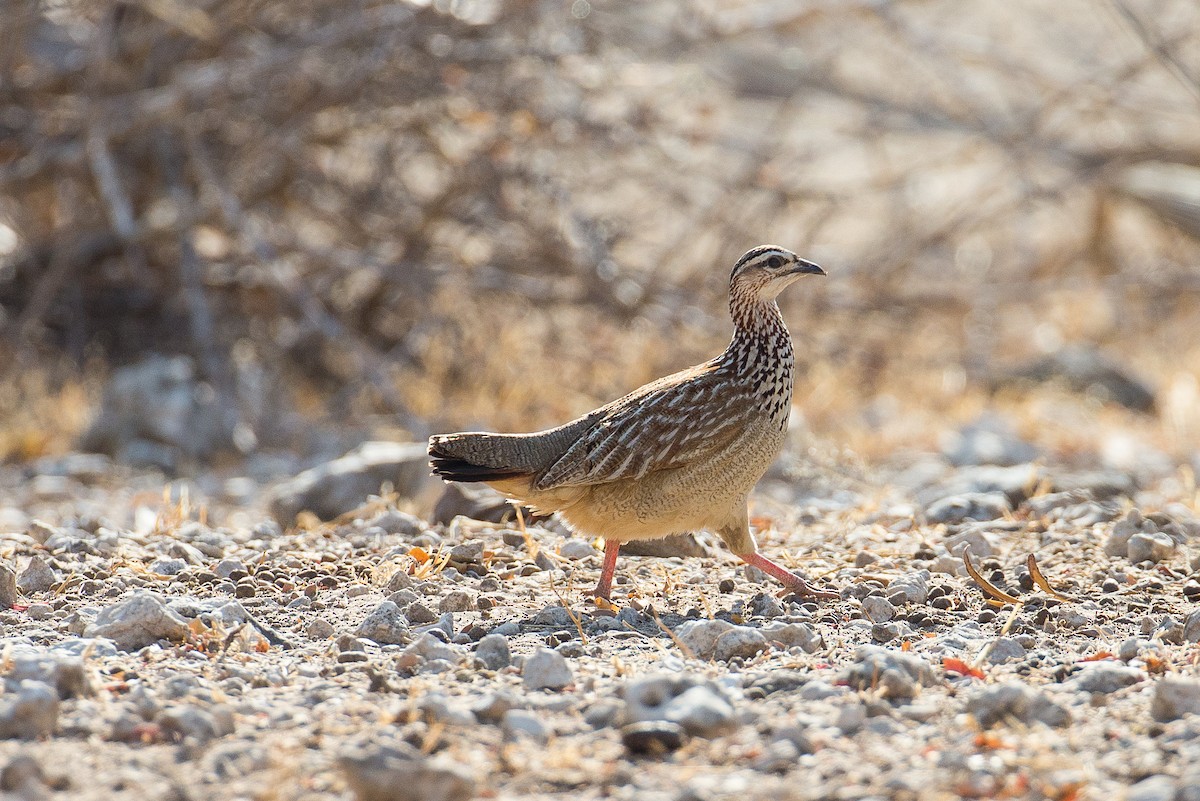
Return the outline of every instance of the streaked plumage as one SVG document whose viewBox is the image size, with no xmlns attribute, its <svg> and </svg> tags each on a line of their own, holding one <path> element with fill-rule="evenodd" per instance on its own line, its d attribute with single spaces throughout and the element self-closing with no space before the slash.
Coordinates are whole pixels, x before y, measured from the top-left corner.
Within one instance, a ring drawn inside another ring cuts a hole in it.
<svg viewBox="0 0 1200 801">
<path fill-rule="evenodd" d="M 793 385 L 794 357 L 792 341 L 774 298 L 803 274 L 824 274 L 820 268 L 779 247 L 763 246 L 747 252 L 735 265 L 730 276 L 730 311 L 734 326 L 734 337 L 723 353 L 709 361 L 658 380 L 556 429 L 529 434 L 458 433 L 431 437 L 428 449 L 434 473 L 449 481 L 482 481 L 544 513 L 554 511 L 579 532 L 606 539 L 605 565 L 595 594 L 608 598 L 618 543 L 704 528 L 717 532 L 738 556 L 776 577 L 800 594 L 823 596 L 800 578 L 759 554 L 747 522 L 746 496 L 780 452 L 787 426 Z"/>
</svg>

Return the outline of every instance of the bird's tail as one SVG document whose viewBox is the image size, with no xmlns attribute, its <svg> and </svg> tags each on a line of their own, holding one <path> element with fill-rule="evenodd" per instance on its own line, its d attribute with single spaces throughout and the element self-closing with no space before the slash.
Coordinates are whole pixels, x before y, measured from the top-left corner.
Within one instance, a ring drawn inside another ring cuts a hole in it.
<svg viewBox="0 0 1200 801">
<path fill-rule="evenodd" d="M 533 466 L 529 464 L 528 435 L 511 435 L 476 432 L 434 435 L 429 441 L 428 451 L 432 473 L 448 481 L 465 482 L 490 482 L 529 476 L 533 471 Z"/>
</svg>

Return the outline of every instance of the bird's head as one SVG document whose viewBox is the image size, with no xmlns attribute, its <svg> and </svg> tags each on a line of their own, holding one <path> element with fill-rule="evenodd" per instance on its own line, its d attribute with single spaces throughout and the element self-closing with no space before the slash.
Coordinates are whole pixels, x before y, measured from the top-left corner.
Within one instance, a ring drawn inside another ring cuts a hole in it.
<svg viewBox="0 0 1200 801">
<path fill-rule="evenodd" d="M 731 293 L 747 294 L 763 302 L 773 301 L 783 289 L 804 275 L 826 275 L 820 266 L 799 257 L 791 251 L 772 245 L 766 245 L 751 249 L 736 262 L 731 272 L 730 283 Z"/>
</svg>

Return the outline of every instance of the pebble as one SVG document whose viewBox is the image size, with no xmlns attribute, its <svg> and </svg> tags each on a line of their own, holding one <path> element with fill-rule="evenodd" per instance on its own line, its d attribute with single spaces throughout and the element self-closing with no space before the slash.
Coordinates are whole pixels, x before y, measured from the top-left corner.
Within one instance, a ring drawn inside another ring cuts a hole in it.
<svg viewBox="0 0 1200 801">
<path fill-rule="evenodd" d="M 1154 531 L 1154 525 L 1145 520 L 1139 510 L 1131 509 L 1123 518 L 1114 523 L 1110 534 L 1105 542 L 1104 549 L 1106 554 L 1113 557 L 1128 557 L 1128 544 L 1133 535 L 1146 530 Z"/>
<path fill-rule="evenodd" d="M 380 644 L 404 644 L 409 642 L 411 638 L 408 619 L 395 603 L 385 600 L 372 610 L 355 630 L 355 635 L 368 639 Z"/>
<path fill-rule="evenodd" d="M 966 704 L 966 712 L 973 716 L 980 726 L 987 728 L 1012 720 L 1027 725 L 1039 722 L 1052 727 L 1066 726 L 1071 720 L 1067 710 L 1052 699 L 1046 692 L 1019 682 L 1009 682 L 987 688 L 970 697 Z"/>
<path fill-rule="evenodd" d="M 875 691 L 892 701 L 913 699 L 921 686 L 932 686 L 936 681 L 933 671 L 927 662 L 919 656 L 876 646 L 862 646 L 855 652 L 854 663 L 842 672 L 841 679 L 854 689 Z"/>
<path fill-rule="evenodd" d="M 621 738 L 624 745 L 630 752 L 638 755 L 657 756 L 673 752 L 683 746 L 686 741 L 686 733 L 680 724 L 664 720 L 648 720 L 627 724 L 621 728 Z"/>
<path fill-rule="evenodd" d="M 0 697 L 0 739 L 17 739 L 32 740 L 50 736 L 56 729 L 59 711 L 59 697 L 55 688 L 41 681 L 24 680 Z"/>
<path fill-rule="evenodd" d="M 3 679 L 6 691 L 13 692 L 24 681 L 38 681 L 52 686 L 61 700 L 88 697 L 95 693 L 92 676 L 81 658 L 38 649 L 34 651 L 15 650 L 9 657 L 9 668 Z"/>
<path fill-rule="evenodd" d="M 465 591 L 457 590 L 449 593 L 442 598 L 439 603 L 439 612 L 443 613 L 452 612 L 467 612 L 475 609 L 475 601 L 473 596 Z"/>
<path fill-rule="evenodd" d="M 188 562 L 181 558 L 159 558 L 150 563 L 147 569 L 152 573 L 160 575 L 174 576 L 178 575 L 186 570 L 188 566 Z"/>
<path fill-rule="evenodd" d="M 160 598 L 146 591 L 139 591 L 121 603 L 101 609 L 93 623 L 86 628 L 85 636 L 110 638 L 123 650 L 136 650 L 163 639 L 174 641 L 185 641 L 189 633 L 188 621 L 167 607 Z"/>
<path fill-rule="evenodd" d="M 814 653 L 824 647 L 824 642 L 820 635 L 814 631 L 813 627 L 805 623 L 775 623 L 760 630 L 768 641 L 777 642 L 786 648 L 800 647 L 806 653 Z"/>
<path fill-rule="evenodd" d="M 475 655 L 490 670 L 500 670 L 511 665 L 511 655 L 507 637 L 500 634 L 492 633 L 483 637 L 478 644 L 475 651 Z"/>
<path fill-rule="evenodd" d="M 575 629 L 575 624 L 569 610 L 560 605 L 550 605 L 545 607 L 532 617 L 531 625 L 559 629 Z"/>
<path fill-rule="evenodd" d="M 714 658 L 716 654 L 718 638 L 737 627 L 733 624 L 723 620 L 692 620 L 684 623 L 675 630 L 676 637 L 697 659 L 710 660 Z"/>
<path fill-rule="evenodd" d="M 419 625 L 432 623 L 438 619 L 438 615 L 431 609 L 422 602 L 413 602 L 404 609 L 404 615 L 408 623 L 412 625 Z"/>
<path fill-rule="evenodd" d="M 48 563 L 38 555 L 33 555 L 26 567 L 18 576 L 16 580 L 16 587 L 25 594 L 40 593 L 48 590 L 56 584 L 59 580 L 58 576 Z"/>
<path fill-rule="evenodd" d="M 1022 644 L 1012 637 L 1001 637 L 994 641 L 993 645 L 987 656 L 988 662 L 992 664 L 1004 664 L 1008 662 L 1016 661 L 1026 658 L 1027 650 Z"/>
<path fill-rule="evenodd" d="M 1176 797 L 1175 780 L 1168 776 L 1162 775 L 1152 775 L 1130 786 L 1125 797 L 1125 801 L 1174 801 Z"/>
<path fill-rule="evenodd" d="M 447 760 L 425 757 L 417 749 L 403 742 L 380 744 L 374 742 L 345 751 L 337 761 L 354 796 L 355 801 L 467 801 L 476 795 L 476 782 L 466 769 Z"/>
<path fill-rule="evenodd" d="M 424 633 L 415 638 L 412 643 L 403 650 L 397 660 L 398 667 L 405 667 L 409 668 L 417 666 L 422 660 L 427 663 L 438 659 L 452 665 L 456 663 L 464 652 L 461 646 L 450 645 L 430 633 Z"/>
<path fill-rule="evenodd" d="M 47 798 L 44 788 L 46 777 L 40 763 L 33 756 L 26 754 L 16 754 L 0 770 L 0 791 L 13 794 L 14 798 L 21 801 Z"/>
<path fill-rule="evenodd" d="M 1121 664 L 1102 662 L 1095 662 L 1087 665 L 1066 683 L 1082 691 L 1097 694 L 1109 694 L 1142 681 L 1145 677 L 1141 670 Z"/>
<path fill-rule="evenodd" d="M 563 542 L 559 549 L 559 554 L 563 557 L 572 560 L 576 560 L 583 559 L 596 554 L 596 549 L 589 543 L 581 539 L 571 538 Z"/>
<path fill-rule="evenodd" d="M 784 614 L 784 610 L 781 604 L 774 596 L 767 593 L 757 593 L 751 600 L 749 606 L 749 612 L 751 616 L 769 618 L 775 618 Z"/>
<path fill-rule="evenodd" d="M 713 655 L 716 660 L 727 661 L 736 657 L 748 659 L 769 648 L 767 640 L 763 633 L 757 629 L 743 626 L 733 626 L 718 637 L 716 641 Z"/>
<path fill-rule="evenodd" d="M 520 736 L 525 736 L 540 744 L 546 743 L 549 738 L 549 731 L 539 715 L 523 709 L 510 709 L 501 716 L 501 729 L 506 740 L 512 740 Z"/>
<path fill-rule="evenodd" d="M 1192 643 L 1200 641 L 1200 608 L 1190 612 L 1184 623 L 1183 638 L 1185 642 Z"/>
<path fill-rule="evenodd" d="M 1127 555 L 1130 561 L 1134 563 L 1148 562 L 1157 563 L 1170 560 L 1175 554 L 1177 546 L 1174 540 L 1166 534 L 1159 532 L 1146 533 L 1141 532 L 1131 535 L 1127 543 Z"/>
<path fill-rule="evenodd" d="M 1153 719 L 1162 722 L 1175 720 L 1189 714 L 1200 714 L 1200 681 L 1174 676 L 1166 676 L 1156 681 L 1150 705 L 1150 712 Z"/>
<path fill-rule="evenodd" d="M 710 737 L 731 731 L 737 726 L 735 712 L 729 700 L 715 685 L 684 675 L 658 675 L 635 680 L 626 684 L 622 694 L 626 703 L 625 718 L 631 722 L 664 720 L 678 724 L 691 736 Z"/>
<path fill-rule="evenodd" d="M 899 577 L 890 582 L 887 588 L 889 600 L 894 604 L 904 603 L 923 604 L 927 601 L 929 593 L 929 580 L 932 573 L 928 570 L 921 570 L 909 573 Z M 894 600 L 894 595 L 903 594 L 903 601 Z"/>
<path fill-rule="evenodd" d="M 332 636 L 336 630 L 333 624 L 328 620 L 322 617 L 318 617 L 311 620 L 307 625 L 305 629 L 306 634 L 311 638 L 317 640 L 325 640 Z"/>
<path fill-rule="evenodd" d="M 885 623 L 892 620 L 895 616 L 896 610 L 890 601 L 880 596 L 868 596 L 862 600 L 862 612 L 868 619 L 875 623 Z"/>
<path fill-rule="evenodd" d="M 526 687 L 532 690 L 544 689 L 561 690 L 573 682 L 573 674 L 564 657 L 555 651 L 538 647 L 532 655 L 526 658 L 522 671 L 523 680 Z"/>
<path fill-rule="evenodd" d="M 0 610 L 7 610 L 16 604 L 18 600 L 18 594 L 16 584 L 16 574 L 8 565 L 0 563 Z"/>
<path fill-rule="evenodd" d="M 998 519 L 1013 508 L 1004 492 L 972 492 L 943 498 L 927 507 L 925 514 L 929 522 L 952 524 L 970 520 L 984 522 Z"/>
<path fill-rule="evenodd" d="M 217 738 L 231 734 L 234 730 L 233 714 L 231 709 L 224 705 L 217 705 L 211 711 L 194 704 L 181 704 L 165 708 L 155 717 L 155 721 L 163 732 L 178 740 L 188 739 L 198 744 L 203 744 Z"/>
</svg>

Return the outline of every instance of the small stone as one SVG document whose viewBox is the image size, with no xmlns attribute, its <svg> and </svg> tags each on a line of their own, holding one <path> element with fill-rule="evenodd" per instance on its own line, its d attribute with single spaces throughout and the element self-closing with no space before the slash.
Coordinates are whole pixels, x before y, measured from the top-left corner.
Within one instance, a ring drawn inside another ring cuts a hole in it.
<svg viewBox="0 0 1200 801">
<path fill-rule="evenodd" d="M 807 653 L 814 653 L 824 646 L 823 639 L 808 624 L 800 623 L 781 624 L 777 623 L 761 630 L 768 641 L 777 642 L 786 648 L 799 647 Z"/>
<path fill-rule="evenodd" d="M 984 522 L 998 519 L 1011 510 L 1012 506 L 1007 496 L 1002 492 L 972 492 L 943 498 L 930 505 L 926 510 L 926 517 L 930 523 L 960 523 L 968 520 L 973 521 Z"/>
<path fill-rule="evenodd" d="M 1165 775 L 1152 775 L 1130 786 L 1125 797 L 1125 801 L 1174 801 L 1176 797 L 1175 780 Z"/>
<path fill-rule="evenodd" d="M 442 760 L 428 758 L 406 743 L 397 742 L 382 745 L 374 743 L 347 751 L 339 758 L 338 763 L 354 796 L 355 801 L 468 801 L 475 796 L 475 781 L 464 768 Z"/>
<path fill-rule="evenodd" d="M 58 577 L 54 570 L 39 556 L 35 555 L 30 560 L 27 566 L 19 575 L 16 580 L 16 585 L 20 591 L 26 594 L 45 592 L 58 583 Z"/>
<path fill-rule="evenodd" d="M 322 617 L 317 617 L 310 621 L 305 629 L 307 636 L 315 640 L 324 640 L 330 638 L 335 633 L 335 629 L 332 623 L 328 620 Z"/>
<path fill-rule="evenodd" d="M 757 593 L 751 600 L 749 606 L 750 615 L 757 617 L 774 618 L 783 615 L 784 609 L 778 600 L 772 595 L 765 593 Z"/>
<path fill-rule="evenodd" d="M 929 581 L 931 574 L 929 570 L 920 570 L 899 577 L 890 582 L 887 588 L 889 601 L 895 605 L 902 603 L 924 604 L 929 596 Z M 903 593 L 903 601 L 898 601 L 894 599 L 895 594 Z"/>
<path fill-rule="evenodd" d="M 165 606 L 161 599 L 148 592 L 140 591 L 121 603 L 102 609 L 94 621 L 85 631 L 86 637 L 104 637 L 112 640 L 123 650 L 136 650 L 159 640 L 185 641 L 189 632 L 187 620 Z"/>
<path fill-rule="evenodd" d="M 27 617 L 31 620 L 38 621 L 46 620 L 53 616 L 54 609 L 50 604 L 42 603 L 32 603 L 27 607 L 26 612 Z"/>
<path fill-rule="evenodd" d="M 540 744 L 546 743 L 549 738 L 549 731 L 538 715 L 530 711 L 519 709 L 510 709 L 501 716 L 501 729 L 506 739 L 511 740 L 515 739 L 518 735 L 527 737 Z"/>
<path fill-rule="evenodd" d="M 500 670 L 511 665 L 511 656 L 507 637 L 499 634 L 493 633 L 485 636 L 478 643 L 475 653 L 476 657 L 482 661 L 489 670 Z"/>
<path fill-rule="evenodd" d="M 1066 709 L 1052 700 L 1047 693 L 1021 683 L 1011 682 L 990 687 L 976 694 L 967 701 L 966 711 L 974 717 L 981 727 L 989 728 L 1012 719 L 1028 726 L 1037 722 L 1054 727 L 1066 726 L 1070 721 L 1070 716 Z"/>
<path fill-rule="evenodd" d="M 18 739 L 31 740 L 51 736 L 56 728 L 59 709 L 59 696 L 54 688 L 41 681 L 23 680 L 11 691 L 0 697 L 0 739 Z"/>
<path fill-rule="evenodd" d="M 398 665 L 406 667 L 412 667 L 416 665 L 422 660 L 426 662 L 441 660 L 451 664 L 457 663 L 464 651 L 461 647 L 448 644 L 432 634 L 426 632 L 417 637 L 409 646 L 405 648 L 398 659 Z"/>
<path fill-rule="evenodd" d="M 1128 557 L 1128 543 L 1132 536 L 1142 531 L 1145 521 L 1139 510 L 1131 509 L 1125 517 L 1115 523 L 1109 536 L 1105 543 L 1104 549 L 1106 554 L 1113 557 Z"/>
<path fill-rule="evenodd" d="M 1184 623 L 1183 640 L 1190 643 L 1200 641 L 1200 609 L 1196 609 L 1189 614 Z"/>
<path fill-rule="evenodd" d="M 676 637 L 697 659 L 710 660 L 714 658 L 719 637 L 734 627 L 732 623 L 722 620 L 688 620 L 675 630 Z"/>
<path fill-rule="evenodd" d="M 1124 640 L 1119 647 L 1117 654 L 1118 658 L 1124 662 L 1128 662 L 1138 657 L 1139 653 L 1146 645 L 1145 640 L 1135 635 Z"/>
<path fill-rule="evenodd" d="M 843 671 L 841 678 L 853 689 L 877 691 L 890 700 L 910 700 L 916 695 L 920 686 L 932 686 L 936 681 L 932 670 L 927 662 L 915 654 L 900 652 L 869 645 L 860 647 L 855 654 L 855 662 Z"/>
<path fill-rule="evenodd" d="M 1165 676 L 1156 682 L 1150 706 L 1151 716 L 1157 721 L 1166 722 L 1180 718 L 1188 714 L 1200 714 L 1200 681 L 1171 676 Z"/>
<path fill-rule="evenodd" d="M 672 674 L 653 676 L 629 682 L 622 691 L 626 703 L 625 718 L 632 722 L 663 720 L 679 724 L 689 735 L 711 737 L 736 729 L 737 722 L 734 710 L 730 702 L 716 686 L 706 682 L 702 683 L 691 677 Z"/>
<path fill-rule="evenodd" d="M 0 610 L 8 610 L 18 602 L 18 596 L 16 584 L 16 574 L 8 565 L 0 563 Z"/>
<path fill-rule="evenodd" d="M 885 623 L 891 620 L 895 617 L 896 611 L 895 607 L 885 598 L 878 596 L 868 596 L 862 600 L 862 610 L 864 615 L 870 620 L 875 623 Z"/>
<path fill-rule="evenodd" d="M 442 598 L 439 604 L 439 612 L 443 613 L 452 612 L 467 612 L 473 610 L 475 606 L 475 601 L 471 594 L 465 591 L 452 591 Z"/>
<path fill-rule="evenodd" d="M 366 638 L 381 644 L 407 644 L 411 638 L 408 622 L 405 615 L 395 603 L 385 600 L 378 605 L 362 622 L 355 630 L 355 635 Z"/>
<path fill-rule="evenodd" d="M 233 573 L 247 574 L 246 566 L 242 561 L 235 559 L 222 559 L 213 569 L 214 574 L 223 579 L 229 579 Z"/>
<path fill-rule="evenodd" d="M 1022 644 L 1012 637 L 1001 637 L 995 641 L 987 657 L 989 664 L 1004 664 L 1008 662 L 1017 661 L 1025 658 L 1027 653 L 1026 649 Z"/>
<path fill-rule="evenodd" d="M 742 626 L 734 626 L 719 636 L 716 641 L 714 653 L 714 658 L 721 661 L 728 661 L 736 657 L 747 659 L 769 648 L 766 638 L 758 629 Z"/>
<path fill-rule="evenodd" d="M 679 724 L 663 720 L 650 720 L 625 725 L 621 729 L 621 741 L 631 753 L 640 755 L 657 756 L 673 752 L 683 746 L 686 741 L 686 732 Z"/>
<path fill-rule="evenodd" d="M 574 629 L 575 625 L 569 610 L 560 605 L 550 605 L 537 612 L 531 620 L 532 625 L 557 629 Z"/>
<path fill-rule="evenodd" d="M 526 658 L 522 671 L 525 686 L 529 689 L 542 689 L 561 690 L 573 681 L 572 672 L 564 657 L 559 653 L 539 647 L 533 654 Z"/>
<path fill-rule="evenodd" d="M 155 574 L 173 576 L 178 575 L 186 570 L 188 566 L 188 562 L 181 558 L 160 558 L 153 561 L 147 568 L 150 572 Z"/>
<path fill-rule="evenodd" d="M 404 609 L 404 615 L 410 625 L 420 625 L 432 623 L 438 619 L 438 615 L 431 609 L 423 603 L 419 602 L 414 602 Z"/>
<path fill-rule="evenodd" d="M 1139 532 L 1130 537 L 1127 544 L 1127 554 L 1130 561 L 1134 563 L 1146 562 L 1157 563 L 1170 560 L 1175 554 L 1177 545 L 1174 540 L 1167 534 L 1160 532 L 1145 533 Z"/>
<path fill-rule="evenodd" d="M 187 739 L 199 744 L 205 743 L 222 736 L 232 733 L 234 728 L 232 710 L 222 705 L 210 711 L 193 704 L 181 704 L 164 709 L 156 716 L 155 721 L 163 732 L 175 739 Z"/>
<path fill-rule="evenodd" d="M 387 583 L 384 588 L 385 593 L 394 593 L 403 590 L 411 590 L 415 583 L 412 578 L 405 570 L 401 569 L 390 575 Z"/>
<path fill-rule="evenodd" d="M 16 754 L 0 771 L 0 790 L 4 791 L 6 795 L 10 793 L 20 799 L 39 799 L 45 797 L 45 792 L 42 788 L 45 784 L 45 776 L 40 764 L 33 756 L 26 754 Z"/>
<path fill-rule="evenodd" d="M 575 560 L 583 559 L 596 554 L 596 549 L 589 543 L 580 539 L 571 538 L 563 542 L 559 549 L 559 554 L 566 559 Z"/>
<path fill-rule="evenodd" d="M 1145 677 L 1141 670 L 1124 665 L 1111 663 L 1097 662 L 1090 664 L 1070 678 L 1068 684 L 1082 691 L 1097 694 L 1109 694 L 1142 681 Z"/>
</svg>

